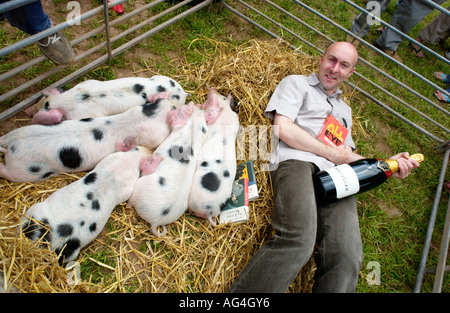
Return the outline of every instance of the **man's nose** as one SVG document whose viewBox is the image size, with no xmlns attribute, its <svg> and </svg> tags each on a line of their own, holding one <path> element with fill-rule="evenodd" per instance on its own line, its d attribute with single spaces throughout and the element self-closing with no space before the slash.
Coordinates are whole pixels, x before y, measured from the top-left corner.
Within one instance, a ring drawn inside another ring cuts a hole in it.
<svg viewBox="0 0 450 313">
<path fill-rule="evenodd" d="M 337 62 L 333 64 L 332 64 L 330 68 L 333 72 L 337 72 L 338 70 L 338 63 Z"/>
</svg>

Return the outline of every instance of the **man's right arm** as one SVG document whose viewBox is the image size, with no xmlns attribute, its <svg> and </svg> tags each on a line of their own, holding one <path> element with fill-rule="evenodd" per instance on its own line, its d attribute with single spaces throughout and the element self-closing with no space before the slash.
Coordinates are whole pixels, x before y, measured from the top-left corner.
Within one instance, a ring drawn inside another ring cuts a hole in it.
<svg viewBox="0 0 450 313">
<path fill-rule="evenodd" d="M 291 121 L 288 117 L 275 113 L 274 121 L 274 125 L 278 127 L 278 134 L 276 134 L 282 141 L 293 148 L 304 151 L 310 152 L 323 157 L 336 164 L 341 164 L 351 162 L 363 158 L 363 157 L 353 152 L 351 147 L 342 145 L 336 148 L 327 145 L 315 138 L 306 131 Z"/>
</svg>

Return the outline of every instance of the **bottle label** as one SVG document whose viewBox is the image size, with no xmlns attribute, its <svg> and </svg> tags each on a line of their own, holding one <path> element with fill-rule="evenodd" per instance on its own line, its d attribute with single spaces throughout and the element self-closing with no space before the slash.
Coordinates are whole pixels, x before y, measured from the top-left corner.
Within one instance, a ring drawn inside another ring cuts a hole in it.
<svg viewBox="0 0 450 313">
<path fill-rule="evenodd" d="M 350 165 L 346 164 L 343 164 L 326 170 L 331 177 L 335 185 L 336 191 L 336 196 L 338 199 L 346 197 L 355 194 L 359 192 L 360 188 L 359 180 L 356 174 Z"/>
<path fill-rule="evenodd" d="M 388 179 L 393 173 L 390 166 L 385 160 L 381 159 L 376 159 L 378 160 L 377 167 L 382 170 L 386 175 Z"/>
</svg>

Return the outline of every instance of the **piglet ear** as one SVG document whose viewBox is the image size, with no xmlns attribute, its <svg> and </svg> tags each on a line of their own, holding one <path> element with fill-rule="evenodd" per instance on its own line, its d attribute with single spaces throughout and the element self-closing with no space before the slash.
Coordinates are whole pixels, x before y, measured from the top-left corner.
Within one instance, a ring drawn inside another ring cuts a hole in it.
<svg viewBox="0 0 450 313">
<path fill-rule="evenodd" d="M 125 152 L 131 150 L 136 144 L 136 136 L 129 136 L 125 138 L 121 140 L 119 140 L 116 144 L 117 150 L 119 151 L 123 151 Z"/>
<path fill-rule="evenodd" d="M 210 90 L 210 92 L 208 94 L 207 100 L 205 102 L 203 106 L 203 109 L 206 109 L 212 106 L 218 105 L 218 101 L 217 94 L 213 91 Z"/>
<path fill-rule="evenodd" d="M 160 163 L 163 159 L 159 154 L 155 154 L 151 156 L 141 159 L 139 168 L 141 172 L 141 175 L 148 175 L 154 172 L 159 165 Z"/>
<path fill-rule="evenodd" d="M 42 89 L 42 93 L 44 96 L 53 95 L 59 95 L 61 92 L 56 88 L 47 88 L 43 90 Z"/>
</svg>

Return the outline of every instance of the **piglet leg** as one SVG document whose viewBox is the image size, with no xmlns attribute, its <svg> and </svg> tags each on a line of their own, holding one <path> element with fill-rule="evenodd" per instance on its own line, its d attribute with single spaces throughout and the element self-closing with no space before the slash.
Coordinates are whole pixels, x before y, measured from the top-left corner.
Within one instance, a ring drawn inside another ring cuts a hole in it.
<svg viewBox="0 0 450 313">
<path fill-rule="evenodd" d="M 211 225 L 212 226 L 214 226 L 212 227 L 216 226 L 216 222 L 212 219 L 212 217 L 208 215 L 207 219 Z"/>
<path fill-rule="evenodd" d="M 32 120 L 32 124 L 51 125 L 52 125 L 60 123 L 63 116 L 63 114 L 60 110 L 56 109 L 52 109 L 48 111 L 39 111 L 33 116 Z"/>
<path fill-rule="evenodd" d="M 151 226 L 151 230 L 154 235 L 158 237 L 159 237 L 163 236 L 167 234 L 167 230 L 166 226 L 162 225 L 160 226 L 164 229 L 163 230 L 162 232 L 159 232 L 158 227 L 160 225 L 152 224 Z"/>
<path fill-rule="evenodd" d="M 0 163 L 0 177 L 2 177 L 13 182 L 33 182 L 38 180 L 38 176 L 30 174 L 27 172 L 22 171 L 18 170 L 12 170 L 2 163 Z"/>
<path fill-rule="evenodd" d="M 145 158 L 142 159 L 140 163 L 140 170 L 142 175 L 148 175 L 154 172 L 162 160 L 163 159 L 160 155 L 156 154 L 153 155 L 153 156 Z"/>
</svg>

